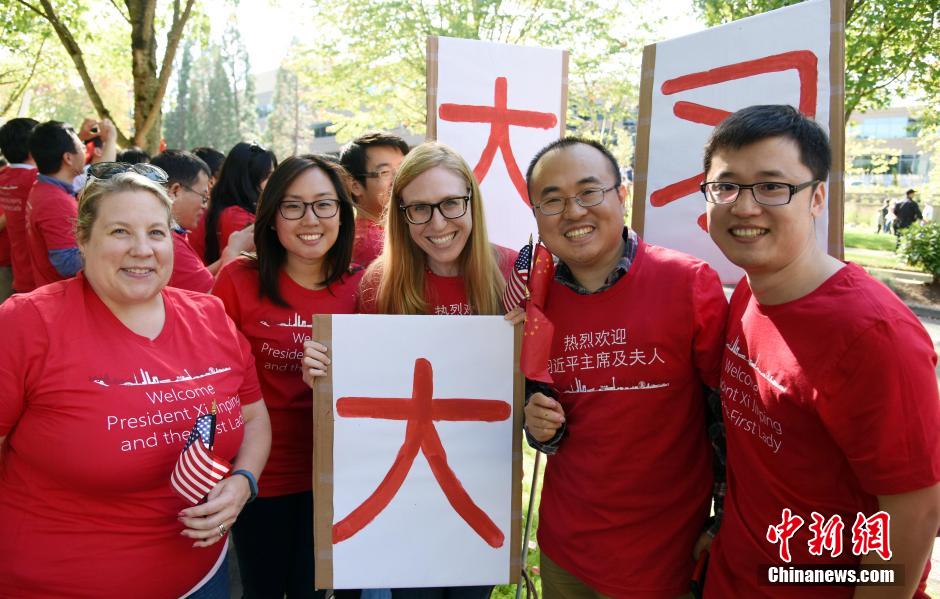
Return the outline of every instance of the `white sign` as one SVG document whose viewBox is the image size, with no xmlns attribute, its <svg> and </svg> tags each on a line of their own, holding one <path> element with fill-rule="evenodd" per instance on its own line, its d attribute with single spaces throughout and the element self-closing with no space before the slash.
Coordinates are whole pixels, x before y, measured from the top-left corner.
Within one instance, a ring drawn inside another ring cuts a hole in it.
<svg viewBox="0 0 940 599">
<path fill-rule="evenodd" d="M 705 231 L 705 200 L 698 187 L 703 180 L 703 148 L 714 126 L 734 111 L 755 104 L 789 104 L 815 119 L 828 133 L 831 127 L 841 143 L 842 114 L 830 115 L 830 71 L 831 9 L 829 0 L 812 0 L 660 43 L 647 56 L 655 56 L 652 67 L 651 95 L 648 112 L 640 115 L 641 128 L 648 121 L 648 144 L 644 148 L 642 131 L 638 143 L 638 189 L 642 194 L 642 222 L 633 221 L 648 242 L 684 251 L 707 261 L 718 271 L 723 282 L 737 282 L 744 274 L 724 257 Z M 828 250 L 829 215 L 825 214 L 816 221 L 818 243 Z M 835 198 L 841 205 L 841 164 L 835 163 L 833 172 L 839 191 Z"/>
<path fill-rule="evenodd" d="M 519 522 L 513 519 L 513 465 L 515 378 L 513 327 L 498 316 L 355 316 L 332 316 L 332 518 L 332 580 L 325 586 L 317 560 L 317 585 L 335 588 L 387 588 L 500 584 L 509 582 L 511 560 L 517 553 L 512 532 Z M 328 498 L 319 487 L 315 495 L 318 532 Z M 325 549 L 323 535 L 317 535 L 317 556 Z M 324 423 L 317 422 L 316 435 L 322 433 Z M 318 452 L 323 440 L 315 437 Z"/>
<path fill-rule="evenodd" d="M 537 229 L 529 204 L 525 181 L 525 173 L 531 160 L 540 149 L 562 136 L 567 105 L 567 51 L 442 37 L 429 39 L 428 72 L 428 137 L 451 146 L 463 156 L 475 173 L 483 194 L 489 239 L 493 242 L 514 249 L 522 247 Z"/>
</svg>

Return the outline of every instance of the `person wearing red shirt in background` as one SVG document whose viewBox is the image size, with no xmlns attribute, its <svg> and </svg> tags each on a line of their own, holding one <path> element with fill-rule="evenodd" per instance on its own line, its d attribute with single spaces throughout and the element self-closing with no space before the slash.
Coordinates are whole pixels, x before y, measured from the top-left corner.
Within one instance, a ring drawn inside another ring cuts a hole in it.
<svg viewBox="0 0 940 599">
<path fill-rule="evenodd" d="M 728 453 L 728 493 L 722 527 L 712 546 L 705 597 L 912 597 L 926 598 L 923 576 L 940 522 L 940 414 L 933 344 L 923 327 L 897 296 L 858 267 L 827 255 L 817 242 L 815 220 L 826 210 L 826 186 L 831 160 L 828 138 L 820 126 L 790 106 L 750 106 L 731 115 L 714 129 L 705 150 L 706 197 L 709 234 L 728 259 L 747 273 L 732 295 L 721 382 Z M 903 586 L 769 586 L 768 567 L 803 564 L 855 566 L 859 565 L 901 565 L 905 571 Z M 868 518 L 880 511 L 888 513 L 891 559 L 885 562 L 875 551 L 860 558 L 852 544 L 857 516 Z M 815 556 L 809 549 L 813 511 L 828 521 L 838 516 L 845 527 L 834 534 L 844 546 L 839 556 L 825 549 Z M 769 541 L 771 527 L 780 526 L 785 508 L 805 522 L 788 541 L 791 564 L 780 558 L 781 545 Z"/>
<path fill-rule="evenodd" d="M 693 553 L 710 538 L 706 529 L 713 481 L 712 456 L 706 429 L 707 405 L 704 386 L 717 389 L 727 303 L 717 274 L 704 262 L 675 251 L 647 244 L 624 225 L 625 191 L 616 160 L 606 148 L 594 141 L 566 137 L 543 148 L 531 162 L 526 176 L 542 243 L 560 260 L 543 311 L 555 327 L 549 368 L 554 385 L 531 386 L 525 412 L 525 431 L 532 447 L 552 454 L 545 471 L 538 531 L 544 597 L 594 597 L 671 598 L 688 594 L 694 565 Z"/>
<path fill-rule="evenodd" d="M 29 140 L 29 151 L 37 166 L 38 172 L 37 179 L 28 196 L 26 207 L 26 229 L 35 287 L 74 276 L 82 267 L 82 260 L 74 235 L 74 225 L 77 213 L 76 191 L 72 185 L 74 178 L 83 173 L 85 153 L 84 147 L 73 129 L 69 126 L 57 121 L 49 121 L 34 127 Z"/>
<path fill-rule="evenodd" d="M 6 230 L 9 236 L 12 267 L 13 271 L 12 292 L 30 292 L 34 287 L 26 228 L 26 202 L 37 175 L 35 163 L 29 154 L 28 139 L 38 122 L 29 118 L 18 118 L 7 121 L 0 129 L 0 151 L 10 164 L 0 172 L 0 208 L 6 216 Z"/>
<path fill-rule="evenodd" d="M 108 178 L 101 172 L 85 188 L 78 211 L 76 236 L 87 262 L 79 276 L 15 296 L 0 306 L 0 328 L 5 332 L 0 350 L 0 536 L 0 594 L 20 598 L 77 597 L 203 598 L 227 596 L 226 533 L 253 492 L 251 480 L 261 475 L 270 445 L 270 429 L 249 345 L 225 313 L 218 298 L 166 287 L 171 272 L 170 203 L 161 185 L 134 172 L 119 172 Z M 212 487 L 205 503 L 194 506 L 175 493 L 168 481 L 197 415 L 208 413 L 214 403 L 218 411 L 213 452 L 234 463 L 232 474 Z"/>
<path fill-rule="evenodd" d="M 372 263 L 381 252 L 384 239 L 384 214 L 395 175 L 409 148 L 406 142 L 398 136 L 376 132 L 361 135 L 345 146 L 340 153 L 340 162 L 352 178 L 350 188 L 356 207 L 356 237 L 353 252 L 353 262 L 365 267 Z"/>
<path fill-rule="evenodd" d="M 273 437 L 272 452 L 259 486 L 259 499 L 245 508 L 233 530 L 245 595 L 254 597 L 324 597 L 324 590 L 314 592 L 313 503 L 311 478 L 313 445 L 311 426 L 313 411 L 312 395 L 299 374 L 303 342 L 310 337 L 310 320 L 314 314 L 354 314 L 362 270 L 349 271 L 355 229 L 353 210 L 339 165 L 316 155 L 289 157 L 275 169 L 260 199 L 255 231 L 256 257 L 240 257 L 221 270 L 212 293 L 222 299 L 228 313 L 251 344 L 262 389 L 271 418 Z M 357 591 L 339 591 L 337 596 L 359 596 Z"/>
<path fill-rule="evenodd" d="M 211 265 L 221 257 L 233 233 L 248 228 L 254 221 L 258 198 L 277 163 L 274 153 L 256 144 L 240 142 L 231 149 L 222 166 L 218 181 L 211 187 L 209 207 L 205 217 L 190 236 L 191 245 L 203 258 L 205 264 Z"/>
<path fill-rule="evenodd" d="M 459 154 L 444 144 L 429 142 L 416 147 L 403 160 L 393 183 L 387 219 L 387 241 L 380 256 L 367 270 L 361 282 L 359 308 L 362 313 L 375 314 L 435 315 L 440 314 L 503 314 L 501 296 L 517 255 L 514 251 L 488 243 L 481 192 L 470 168 Z M 489 597 L 492 586 L 471 586 L 443 588 L 392 589 L 392 596 L 396 599 L 474 599 Z M 326 346 L 313 339 L 304 343 L 303 378 L 311 388 L 317 377 L 325 375 L 329 360 Z M 518 307 L 505 316 L 512 325 L 522 321 L 523 311 Z"/>
<path fill-rule="evenodd" d="M 168 175 L 167 191 L 172 201 L 174 256 L 173 274 L 169 282 L 170 286 L 206 293 L 210 291 L 215 281 L 215 276 L 223 265 L 235 259 L 242 252 L 253 248 L 252 231 L 240 230 L 232 234 L 221 258 L 207 267 L 190 244 L 189 232 L 197 226 L 209 201 L 209 167 L 200 159 L 189 152 L 178 150 L 167 150 L 150 159 L 152 165 L 162 169 Z"/>
</svg>

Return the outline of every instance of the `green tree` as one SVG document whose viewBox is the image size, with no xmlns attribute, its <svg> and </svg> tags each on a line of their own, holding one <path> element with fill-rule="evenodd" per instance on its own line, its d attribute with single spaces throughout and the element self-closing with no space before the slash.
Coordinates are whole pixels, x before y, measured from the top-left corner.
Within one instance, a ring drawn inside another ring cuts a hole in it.
<svg viewBox="0 0 940 599">
<path fill-rule="evenodd" d="M 184 46 L 180 66 L 177 71 L 176 94 L 175 106 L 168 113 L 165 120 L 165 136 L 168 147 L 176 149 L 186 149 L 194 146 L 189 143 L 188 130 L 189 119 L 186 117 L 190 109 L 190 79 L 192 67 L 192 42 L 187 40 Z"/>
<path fill-rule="evenodd" d="M 121 145 L 138 145 L 154 152 L 160 143 L 162 103 L 170 78 L 175 55 L 185 27 L 191 15 L 195 0 L 176 0 L 158 11 L 158 0 L 124 0 L 123 7 L 114 0 L 110 3 L 97 0 L 17 0 L 0 5 L 0 19 L 13 35 L 3 35 L 0 44 L 14 52 L 19 50 L 18 43 L 37 31 L 55 35 L 78 74 L 89 100 L 100 118 L 109 118 L 117 123 L 101 89 L 101 76 L 93 76 L 88 48 L 97 44 L 98 39 L 90 35 L 90 24 L 104 22 L 110 26 L 107 38 L 130 40 L 129 46 L 124 42 L 124 55 L 128 60 L 133 83 L 133 136 L 128 136 L 119 126 L 117 139 Z M 157 35 L 157 26 L 161 20 L 165 21 L 166 39 L 161 42 Z M 162 45 L 162 60 L 158 67 L 157 56 L 158 45 Z M 120 32 L 112 26 L 120 23 Z"/>
<path fill-rule="evenodd" d="M 285 156 L 294 155 L 302 151 L 309 139 L 309 118 L 308 111 L 302 99 L 297 75 L 283 64 L 277 72 L 272 102 L 272 109 L 267 121 L 264 137 L 266 145 L 274 151 L 277 156 Z"/>
<path fill-rule="evenodd" d="M 623 124 L 635 111 L 639 49 L 651 36 L 642 7 L 651 3 L 638 0 L 614 3 L 597 0 L 584 0 L 575 7 L 566 0 L 520 0 L 509 4 L 500 0 L 390 0 L 382 2 L 367 0 L 349 0 L 345 2 L 315 3 L 311 8 L 323 34 L 299 55 L 301 86 L 310 89 L 307 105 L 329 111 L 329 118 L 337 124 L 337 136 L 344 140 L 368 128 L 393 128 L 401 124 L 420 134 L 425 127 L 426 36 L 437 35 L 511 43 L 560 47 L 570 49 L 569 104 L 568 123 L 578 131 L 610 141 L 625 133 Z"/>
<path fill-rule="evenodd" d="M 924 95 L 929 104 L 938 101 L 940 83 L 940 0 L 896 0 L 892 2 L 876 2 L 869 0 L 846 0 L 846 41 L 845 118 L 847 123 L 853 112 L 883 107 L 899 96 Z M 696 6 L 710 26 L 723 23 L 797 3 L 798 0 L 693 0 Z"/>
</svg>

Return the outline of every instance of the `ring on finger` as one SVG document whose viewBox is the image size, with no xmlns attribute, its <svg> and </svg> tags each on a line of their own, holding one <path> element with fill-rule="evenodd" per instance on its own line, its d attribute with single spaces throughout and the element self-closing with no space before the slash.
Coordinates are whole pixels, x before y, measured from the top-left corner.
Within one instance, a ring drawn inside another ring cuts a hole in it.
<svg viewBox="0 0 940 599">
<path fill-rule="evenodd" d="M 224 536 L 226 532 L 226 528 L 224 524 L 220 524 L 219 526 L 218 524 L 219 538 L 224 537 Z"/>
</svg>

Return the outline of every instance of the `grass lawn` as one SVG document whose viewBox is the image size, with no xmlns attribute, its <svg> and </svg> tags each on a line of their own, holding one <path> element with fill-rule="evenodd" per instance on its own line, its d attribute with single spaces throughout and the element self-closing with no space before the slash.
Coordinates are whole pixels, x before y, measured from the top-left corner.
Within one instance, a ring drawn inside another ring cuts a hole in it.
<svg viewBox="0 0 940 599">
<path fill-rule="evenodd" d="M 846 249 L 851 248 L 886 251 L 894 254 L 896 239 L 893 234 L 876 234 L 856 229 L 846 228 L 844 232 L 845 245 Z"/>
<path fill-rule="evenodd" d="M 895 236 L 891 234 L 878 234 L 847 227 L 844 232 L 845 259 L 864 267 L 923 272 L 919 269 L 907 264 L 895 254 Z"/>
</svg>

